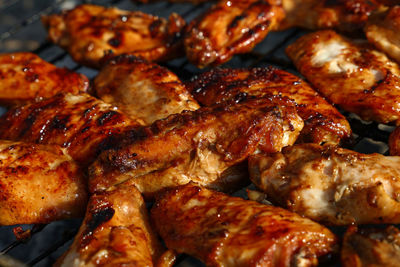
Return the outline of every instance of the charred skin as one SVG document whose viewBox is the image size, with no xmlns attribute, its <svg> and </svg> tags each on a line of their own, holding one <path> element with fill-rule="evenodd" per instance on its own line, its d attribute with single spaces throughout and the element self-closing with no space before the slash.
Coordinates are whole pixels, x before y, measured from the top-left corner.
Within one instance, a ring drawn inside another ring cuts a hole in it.
<svg viewBox="0 0 400 267">
<path fill-rule="evenodd" d="M 260 97 L 271 95 L 281 95 L 289 98 L 295 101 L 298 114 L 304 121 L 304 127 L 297 142 L 310 142 L 321 143 L 325 142 L 338 143 L 342 140 L 348 140 L 351 136 L 351 128 L 344 116 L 315 91 L 303 80 L 287 72 L 272 68 L 256 68 L 248 70 L 242 69 L 215 69 L 197 76 L 185 84 L 190 92 L 191 91 L 197 101 L 204 105 L 209 106 L 233 99 Z"/>
<path fill-rule="evenodd" d="M 112 57 L 123 54 L 130 54 L 144 58 L 149 61 L 165 61 L 180 56 L 182 52 L 182 37 L 185 26 L 184 20 L 178 15 L 173 12 L 168 20 L 137 11 L 126 11 L 115 8 L 107 8 L 100 6 L 85 4 L 61 13 L 43 17 L 42 21 L 49 33 L 49 39 L 63 48 L 68 51 L 75 61 L 81 64 L 96 68 L 100 68 L 105 61 Z"/>
</svg>

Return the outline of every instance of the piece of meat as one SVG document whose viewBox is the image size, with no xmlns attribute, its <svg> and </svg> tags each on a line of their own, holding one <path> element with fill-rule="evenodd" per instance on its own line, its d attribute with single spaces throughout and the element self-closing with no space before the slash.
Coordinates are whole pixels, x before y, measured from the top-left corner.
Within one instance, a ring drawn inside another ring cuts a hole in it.
<svg viewBox="0 0 400 267">
<path fill-rule="evenodd" d="M 350 226 L 344 236 L 343 244 L 341 254 L 342 267 L 375 267 L 379 266 L 390 267 L 398 267 L 400 262 L 400 232 L 395 226 L 390 226 L 385 229 L 371 228 L 373 229 L 359 229 L 355 226 Z"/>
<path fill-rule="evenodd" d="M 257 187 L 266 192 L 270 200 L 292 211 L 317 221 L 332 225 L 340 225 L 378 223 L 400 223 L 400 157 L 384 156 L 380 154 L 363 154 L 346 149 L 329 146 L 320 146 L 316 144 L 301 144 L 283 149 L 281 153 L 253 155 L 249 159 L 250 178 Z"/>
<path fill-rule="evenodd" d="M 182 54 L 182 37 L 185 26 L 185 22 L 178 14 L 172 13 L 168 20 L 137 11 L 126 11 L 115 8 L 107 8 L 100 6 L 85 4 L 59 14 L 41 17 L 44 25 L 48 30 L 50 40 L 68 51 L 74 60 L 81 64 L 96 68 L 100 68 L 105 60 L 114 56 L 126 53 L 142 57 L 150 61 L 163 61 L 175 58 Z"/>
<path fill-rule="evenodd" d="M 124 115 L 114 107 L 86 94 L 78 95 L 67 94 L 65 95 L 58 95 L 49 99 L 13 108 L 0 118 L 0 139 L 6 139 L 11 140 L 45 144 L 54 144 L 59 145 L 65 148 L 69 155 L 83 167 L 91 163 L 101 151 L 111 145 L 113 135 L 121 132 L 128 126 L 132 127 L 139 126 L 140 124 Z"/>
<path fill-rule="evenodd" d="M 59 93 L 65 93 L 69 92 L 73 94 L 77 94 L 88 91 L 89 81 L 83 74 L 79 74 L 64 68 L 59 68 L 43 60 L 35 54 L 27 52 L 20 52 L 18 53 L 12 53 L 0 54 L 0 104 L 8 106 L 13 105 L 23 104 L 51 97 Z"/>
<path fill-rule="evenodd" d="M 57 261 L 56 266 L 139 266 L 152 266 L 156 264 L 164 250 L 151 227 L 145 203 L 140 193 L 133 185 L 129 187 L 119 187 L 113 191 L 98 193 L 92 195 L 89 201 L 85 217 L 83 222 L 69 250 Z"/>
<path fill-rule="evenodd" d="M 365 27 L 365 32 L 368 40 L 376 46 L 376 47 L 384 52 L 399 63 L 400 63 L 400 6 L 394 6 L 387 12 L 380 16 L 375 19 Z"/>
<path fill-rule="evenodd" d="M 41 145 L 1 140 L 0 142 L 0 225 L 31 224 L 38 224 L 49 223 L 53 221 L 83 216 L 87 199 L 87 181 L 78 165 L 58 146 Z"/>
<path fill-rule="evenodd" d="M 396 127 L 395 129 L 390 135 L 388 143 L 390 154 L 390 155 L 395 156 L 400 156 L 400 127 Z"/>
<path fill-rule="evenodd" d="M 301 74 L 305 76 L 317 90 L 331 102 L 340 106 L 347 111 L 355 113 L 365 120 L 370 120 L 382 123 L 393 123 L 400 126 L 400 101 L 398 101 L 400 92 L 400 67 L 383 54 L 364 43 L 357 43 L 345 38 L 330 30 L 311 33 L 301 37 L 286 49 L 287 54 L 292 60 Z"/>
<path fill-rule="evenodd" d="M 164 118 L 172 114 L 179 113 L 184 110 L 197 110 L 199 106 L 176 75 L 167 69 L 156 64 L 147 62 L 141 59 L 131 56 L 124 55 L 111 60 L 99 73 L 94 82 L 94 90 L 98 97 L 107 103 L 115 105 L 123 112 L 128 115 L 143 120 L 145 124 L 150 124 L 156 120 Z"/>
<path fill-rule="evenodd" d="M 208 266 L 316 266 L 318 257 L 334 251 L 337 239 L 328 229 L 310 220 L 280 208 L 230 196 L 190 184 L 172 189 L 157 200 L 151 211 L 151 219 L 168 248 L 197 257 Z"/>
<path fill-rule="evenodd" d="M 186 54 L 190 62 L 191 62 L 199 67 L 214 66 L 222 64 L 230 60 L 236 54 L 249 52 L 258 43 L 264 39 L 271 29 L 275 28 L 284 16 L 284 12 L 280 5 L 274 0 L 247 0 L 241 1 L 221 0 L 200 16 L 190 23 L 184 42 L 185 46 Z"/>
<path fill-rule="evenodd" d="M 293 144 L 303 126 L 303 122 L 296 112 L 295 108 L 288 100 L 272 96 L 269 100 L 261 99 L 201 108 L 195 111 L 186 111 L 155 122 L 150 126 L 126 132 L 118 139 L 122 140 L 119 145 L 108 151 L 103 152 L 90 168 L 90 192 L 104 190 L 116 184 L 124 182 L 134 184 L 147 197 L 151 198 L 153 194 L 161 189 L 195 181 L 202 185 L 226 191 L 235 189 L 248 179 L 247 172 L 242 172 L 242 167 L 235 165 L 245 160 L 251 154 L 260 151 L 272 152 L 280 151 L 282 147 Z"/>
<path fill-rule="evenodd" d="M 261 97 L 271 95 L 281 95 L 289 98 L 295 101 L 298 114 L 304 121 L 304 127 L 299 137 L 298 142 L 312 142 L 319 143 L 328 142 L 339 143 L 341 139 L 348 140 L 351 136 L 351 128 L 345 117 L 315 91 L 303 80 L 285 71 L 272 68 L 256 68 L 252 69 L 215 69 L 197 76 L 185 84 L 190 92 L 191 91 L 197 101 L 204 105 L 209 106 L 233 99 L 244 97 Z"/>
</svg>

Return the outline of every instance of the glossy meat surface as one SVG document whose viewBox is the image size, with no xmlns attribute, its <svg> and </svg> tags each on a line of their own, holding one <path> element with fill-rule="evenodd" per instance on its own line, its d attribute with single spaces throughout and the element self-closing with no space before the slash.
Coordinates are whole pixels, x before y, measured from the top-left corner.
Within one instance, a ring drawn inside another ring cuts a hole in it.
<svg viewBox="0 0 400 267">
<path fill-rule="evenodd" d="M 186 22 L 178 15 L 173 12 L 168 20 L 137 11 L 126 11 L 115 8 L 107 8 L 100 6 L 86 4 L 62 13 L 43 17 L 42 20 L 49 33 L 49 39 L 68 51 L 76 62 L 81 64 L 96 68 L 100 68 L 105 59 L 118 55 L 126 53 L 142 57 L 150 61 L 162 61 L 174 58 L 181 54 L 182 46 L 181 36 Z"/>
<path fill-rule="evenodd" d="M 325 100 L 303 80 L 285 71 L 272 68 L 255 68 L 253 69 L 217 69 L 195 76 L 190 82 L 186 83 L 188 89 L 201 104 L 208 106 L 232 99 L 244 97 L 259 97 L 271 95 L 281 95 L 289 98 L 295 101 L 298 114 L 304 121 L 304 127 L 297 141 L 318 143 L 325 142 L 339 143 L 341 139 L 349 139 L 351 136 L 351 129 L 345 117 L 339 113 L 336 109 Z"/>
<path fill-rule="evenodd" d="M 157 200 L 151 211 L 151 218 L 168 248 L 197 257 L 208 266 L 314 266 L 317 262 L 317 257 L 332 252 L 337 241 L 335 236 L 326 228 L 310 220 L 280 208 L 230 196 L 189 184 L 171 190 Z"/>
<path fill-rule="evenodd" d="M 0 140 L 0 225 L 4 225 L 48 223 L 58 220 L 83 216 L 87 199 L 87 189 L 86 185 L 87 181 L 78 165 L 58 146 L 42 145 Z"/>
<path fill-rule="evenodd" d="M 197 110 L 199 106 L 176 75 L 167 69 L 156 64 L 147 62 L 141 59 L 130 56 L 120 56 L 110 61 L 100 72 L 94 81 L 94 89 L 98 97 L 107 103 L 115 105 L 124 113 L 135 119 L 139 118 L 146 124 L 150 124 L 156 120 L 164 118 L 172 114 L 179 113 L 184 110 Z"/>
<path fill-rule="evenodd" d="M 29 104 L 11 109 L 4 115 L 0 119 L 0 138 L 4 139 L 45 144 L 55 144 L 66 148 L 67 153 L 82 166 L 86 166 L 91 163 L 103 148 L 107 148 L 110 143 L 113 136 L 122 131 L 128 126 L 140 126 L 137 122 L 128 118 L 114 107 L 86 94 L 78 95 L 65 94 L 56 96 L 40 102 Z"/>
<path fill-rule="evenodd" d="M 249 155 L 258 151 L 280 151 L 282 147 L 293 144 L 303 126 L 303 122 L 287 99 L 275 98 L 246 101 L 237 104 L 223 105 L 211 107 L 204 107 L 194 111 L 186 111 L 155 122 L 150 126 L 125 132 L 119 139 L 123 141 L 116 147 L 101 154 L 90 168 L 90 191 L 103 190 L 113 185 L 125 182 L 135 184 L 142 193 L 149 197 L 154 193 L 165 187 L 170 187 L 195 181 L 205 186 L 222 190 L 229 190 L 243 183 L 243 179 L 247 179 L 246 175 L 237 164 L 245 160 Z"/>
<path fill-rule="evenodd" d="M 349 227 L 349 228 L 344 236 L 343 244 L 341 253 L 342 267 L 375 267 L 380 266 L 391 267 L 395 267 L 399 266 L 400 260 L 400 232 L 395 226 L 390 226 L 385 229 L 371 228 L 373 229 L 358 229 L 354 226 Z"/>
<path fill-rule="evenodd" d="M 390 135 L 388 143 L 390 154 L 391 155 L 396 156 L 400 156 L 400 127 L 396 127 L 396 128 Z"/>
<path fill-rule="evenodd" d="M 327 30 L 311 33 L 301 37 L 286 49 L 287 54 L 292 60 L 301 74 L 305 76 L 317 90 L 331 102 L 340 106 L 347 111 L 355 113 L 365 120 L 370 120 L 382 123 L 393 123 L 400 126 L 400 103 L 399 99 L 400 91 L 400 67 L 384 55 L 367 44 L 361 44 L 353 42 L 332 31 Z"/>
<path fill-rule="evenodd" d="M 363 154 L 350 150 L 328 146 L 321 146 L 314 144 L 302 144 L 284 149 L 281 153 L 266 155 L 261 154 L 250 157 L 249 166 L 251 180 L 268 195 L 271 200 L 290 210 L 314 220 L 333 225 L 363 224 L 374 223 L 400 223 L 400 157 L 384 156 L 380 154 Z"/>
<path fill-rule="evenodd" d="M 26 52 L 13 53 L 0 54 L 0 105 L 6 105 L 23 104 L 29 102 L 37 101 L 42 99 L 51 97 L 59 93 L 65 93 L 69 92 L 73 94 L 77 94 L 82 92 L 86 92 L 89 86 L 89 80 L 83 74 L 79 74 L 64 68 L 59 68 L 43 60 L 35 54 Z"/>
<path fill-rule="evenodd" d="M 236 54 L 245 53 L 253 49 L 256 44 L 263 40 L 270 30 L 276 27 L 284 16 L 283 10 L 276 2 L 280 2 L 273 0 L 266 1 L 256 0 L 234 1 L 226 0 L 222 0 L 213 6 L 203 14 L 190 23 L 189 28 L 184 41 L 187 56 L 190 62 L 200 67 L 221 65 L 226 62 Z"/>
</svg>

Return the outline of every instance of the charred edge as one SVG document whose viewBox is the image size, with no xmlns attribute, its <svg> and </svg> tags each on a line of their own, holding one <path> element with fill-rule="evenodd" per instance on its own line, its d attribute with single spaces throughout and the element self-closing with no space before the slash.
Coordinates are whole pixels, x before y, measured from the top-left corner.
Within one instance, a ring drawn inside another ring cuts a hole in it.
<svg viewBox="0 0 400 267">
<path fill-rule="evenodd" d="M 115 115 L 118 113 L 115 111 L 110 111 L 108 112 L 107 112 L 100 116 L 97 121 L 97 125 L 101 126 L 105 124 L 108 121 Z"/>
<path fill-rule="evenodd" d="M 94 232 L 100 225 L 108 221 L 114 216 L 115 212 L 114 208 L 108 207 L 104 207 L 103 209 L 97 210 L 94 211 L 91 218 L 87 224 L 86 225 L 87 227 L 83 234 L 82 238 L 81 247 L 85 247 L 91 240 Z"/>
</svg>

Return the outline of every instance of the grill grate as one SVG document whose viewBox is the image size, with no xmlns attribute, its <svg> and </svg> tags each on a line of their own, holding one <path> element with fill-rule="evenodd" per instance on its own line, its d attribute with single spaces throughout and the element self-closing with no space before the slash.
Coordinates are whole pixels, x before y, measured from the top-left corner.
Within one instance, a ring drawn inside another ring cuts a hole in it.
<svg viewBox="0 0 400 267">
<path fill-rule="evenodd" d="M 44 59 L 60 67 L 67 67 L 92 78 L 96 75 L 97 71 L 88 68 L 75 63 L 66 52 L 46 40 L 46 33 L 40 23 L 40 15 L 58 12 L 64 8 L 70 8 L 77 4 L 84 3 L 90 3 L 116 6 L 122 9 L 133 10 L 139 10 L 166 18 L 172 12 L 178 12 L 187 22 L 191 20 L 212 4 L 204 3 L 196 6 L 189 3 L 175 3 L 159 2 L 148 4 L 135 4 L 128 0 L 80 0 L 47 0 L 43 1 L 27 0 L 20 0 L 4 1 L 0 0 L 0 25 L 8 25 L 2 18 L 9 18 L 11 14 L 16 14 L 13 20 L 19 20 L 15 25 L 7 28 L 0 26 L 0 52 L 25 51 L 32 51 Z M 5 254 L 12 256 L 24 262 L 29 266 L 50 266 L 69 246 L 80 225 L 80 220 L 69 220 L 67 221 L 55 222 L 48 225 L 24 226 L 22 227 L 30 229 L 30 237 L 23 240 L 16 240 L 11 230 L 16 226 L 0 227 L 0 257 Z M 273 65 L 298 75 L 294 67 L 284 53 L 285 46 L 305 32 L 297 29 L 292 29 L 287 31 L 278 33 L 272 33 L 251 52 L 247 54 L 235 56 L 230 62 L 226 63 L 224 67 L 241 68 Z M 393 127 L 372 123 L 367 124 L 361 121 L 353 114 L 344 113 L 351 124 L 356 138 L 352 148 L 360 152 L 368 153 L 375 152 L 387 154 L 389 149 L 386 144 L 389 134 Z M 175 59 L 163 65 L 175 72 L 181 79 L 185 80 L 202 71 L 192 65 L 185 59 Z M 183 256 L 178 259 L 177 266 L 203 266 L 198 261 L 192 258 Z M 23 16 L 19 17 L 22 10 L 26 11 Z"/>
</svg>

